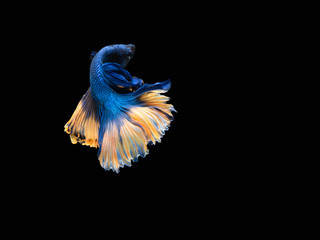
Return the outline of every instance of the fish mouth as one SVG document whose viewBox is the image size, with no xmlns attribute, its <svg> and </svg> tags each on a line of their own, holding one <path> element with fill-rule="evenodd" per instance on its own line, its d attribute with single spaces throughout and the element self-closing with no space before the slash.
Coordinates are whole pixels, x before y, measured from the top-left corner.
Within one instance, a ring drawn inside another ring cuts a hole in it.
<svg viewBox="0 0 320 240">
<path fill-rule="evenodd" d="M 133 56 L 135 52 L 135 45 L 133 44 L 128 44 L 127 47 L 129 49 L 130 53 L 128 57 L 131 59 Z"/>
<path fill-rule="evenodd" d="M 127 46 L 130 50 L 133 54 L 135 51 L 135 45 L 133 44 L 128 44 Z"/>
</svg>

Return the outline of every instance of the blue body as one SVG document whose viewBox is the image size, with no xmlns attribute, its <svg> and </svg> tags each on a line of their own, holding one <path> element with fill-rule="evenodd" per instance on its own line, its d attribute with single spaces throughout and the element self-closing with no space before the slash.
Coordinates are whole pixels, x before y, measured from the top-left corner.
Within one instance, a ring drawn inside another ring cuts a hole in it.
<svg viewBox="0 0 320 240">
<path fill-rule="evenodd" d="M 143 105 L 143 102 L 139 101 L 139 96 L 143 93 L 147 91 L 160 89 L 169 91 L 171 84 L 170 80 L 159 83 L 151 84 L 143 84 L 142 80 L 138 78 L 133 78 L 129 72 L 124 69 L 124 68 L 133 55 L 133 51 L 125 45 L 111 45 L 103 48 L 96 54 L 92 60 L 90 68 L 90 77 L 91 93 L 99 113 L 101 121 L 101 125 L 99 131 L 99 144 L 100 146 L 105 130 L 105 124 L 109 121 L 115 121 L 122 118 L 130 118 L 126 113 L 130 107 L 135 106 Z M 137 90 L 133 92 L 123 93 L 118 93 L 118 90 L 125 89 L 130 89 L 131 87 Z M 118 125 L 121 125 L 121 122 L 117 122 Z"/>
</svg>

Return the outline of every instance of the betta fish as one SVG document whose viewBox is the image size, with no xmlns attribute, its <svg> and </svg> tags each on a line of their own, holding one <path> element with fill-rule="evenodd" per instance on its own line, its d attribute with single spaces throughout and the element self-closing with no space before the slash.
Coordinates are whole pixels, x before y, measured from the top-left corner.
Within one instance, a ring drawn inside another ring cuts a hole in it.
<svg viewBox="0 0 320 240">
<path fill-rule="evenodd" d="M 167 96 L 161 95 L 170 89 L 172 81 L 168 80 L 152 84 L 147 84 L 141 79 L 136 77 L 132 77 L 128 71 L 124 69 L 134 54 L 136 47 L 132 44 L 117 44 L 104 47 L 93 56 L 90 67 L 90 87 L 83 96 L 70 119 L 65 125 L 65 132 L 68 133 L 73 144 L 79 143 L 83 145 L 98 148 L 98 159 L 102 167 L 106 170 L 111 170 L 118 173 L 120 167 L 131 166 L 131 161 L 136 162 L 139 156 L 144 157 L 148 154 L 147 144 L 159 142 L 173 119 L 172 111 L 175 111 L 173 105 L 166 103 L 169 99 Z"/>
</svg>

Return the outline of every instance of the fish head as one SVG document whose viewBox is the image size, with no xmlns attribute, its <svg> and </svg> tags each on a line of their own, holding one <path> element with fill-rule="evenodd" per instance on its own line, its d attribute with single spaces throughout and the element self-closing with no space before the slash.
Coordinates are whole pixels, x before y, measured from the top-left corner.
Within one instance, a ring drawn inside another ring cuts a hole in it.
<svg viewBox="0 0 320 240">
<path fill-rule="evenodd" d="M 107 51 L 103 60 L 103 63 L 110 62 L 118 63 L 119 64 L 123 67 L 125 67 L 131 59 L 133 57 L 135 50 L 135 45 L 133 44 L 115 44 L 113 45 L 109 45 L 108 47 L 108 51 Z"/>
</svg>

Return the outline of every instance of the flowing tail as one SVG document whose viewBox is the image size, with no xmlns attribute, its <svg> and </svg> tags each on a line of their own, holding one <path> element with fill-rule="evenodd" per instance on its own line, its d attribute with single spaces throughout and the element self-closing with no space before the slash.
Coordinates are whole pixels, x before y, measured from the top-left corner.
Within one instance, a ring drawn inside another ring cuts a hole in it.
<svg viewBox="0 0 320 240">
<path fill-rule="evenodd" d="M 65 130 L 70 136 L 72 143 L 79 143 L 93 147 L 99 147 L 98 156 L 99 161 L 102 167 L 107 170 L 112 170 L 118 173 L 120 167 L 131 166 L 131 161 L 137 161 L 139 156 L 145 157 L 148 153 L 147 144 L 159 142 L 173 119 L 172 111 L 175 111 L 173 105 L 165 103 L 170 99 L 168 97 L 160 94 L 167 91 L 170 87 L 170 81 L 154 84 L 145 84 L 142 88 L 131 94 L 134 99 L 134 104 L 125 107 L 120 110 L 118 108 L 99 110 L 95 107 L 95 103 L 91 96 L 90 88 L 81 100 L 77 108 L 69 121 L 65 126 Z"/>
</svg>

